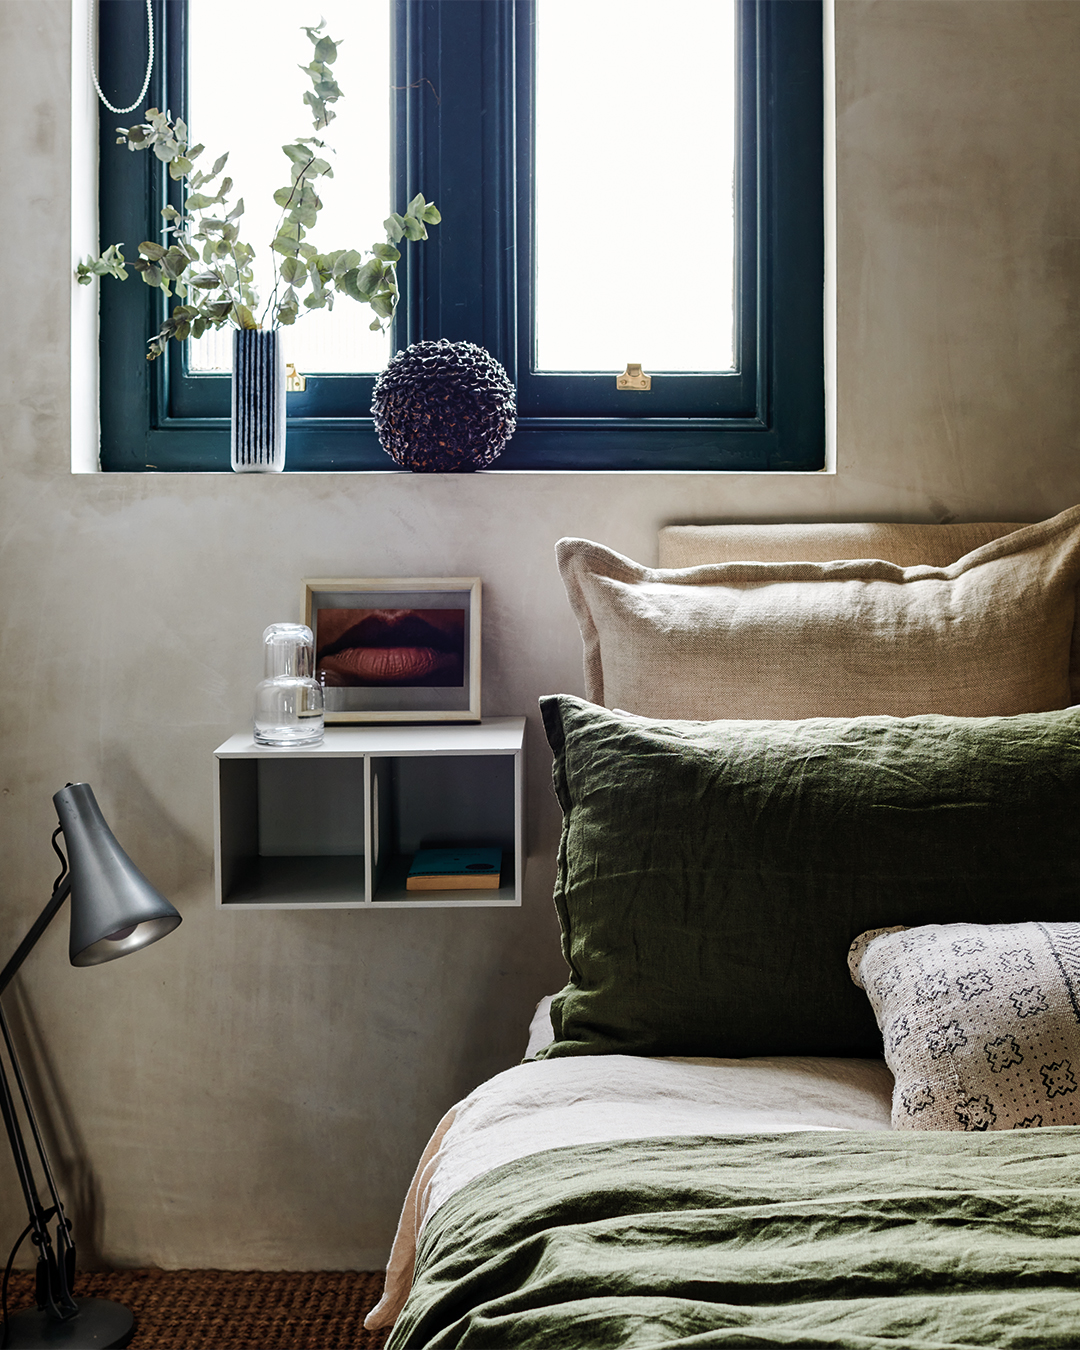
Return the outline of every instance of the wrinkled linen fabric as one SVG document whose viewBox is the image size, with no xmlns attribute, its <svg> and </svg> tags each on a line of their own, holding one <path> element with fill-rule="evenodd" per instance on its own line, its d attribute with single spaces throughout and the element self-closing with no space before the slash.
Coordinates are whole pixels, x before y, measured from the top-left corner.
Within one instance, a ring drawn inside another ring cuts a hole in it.
<svg viewBox="0 0 1080 1350">
<path fill-rule="evenodd" d="M 456 1193 L 431 1217 L 421 1237 L 413 1291 L 388 1341 L 387 1350 L 508 1350 L 610 1350 L 614 1347 L 828 1347 L 832 1350 L 1042 1350 L 1080 1346 L 1080 1128 L 1061 1127 L 999 1134 L 806 1133 L 744 1137 L 655 1139 L 562 1147 L 499 1167 Z"/>
<path fill-rule="evenodd" d="M 564 817 L 555 893 L 570 981 L 552 1004 L 556 1039 L 540 1055 L 879 1055 L 882 1041 L 870 1004 L 849 978 L 845 959 L 852 940 L 873 927 L 964 922 L 1075 921 L 1080 884 L 1080 708 L 999 718 L 927 716 L 707 722 L 650 719 L 615 712 L 567 695 L 541 698 L 544 723 L 555 756 L 554 783 Z"/>
<path fill-rule="evenodd" d="M 673 569 L 648 568 L 590 540 L 566 538 L 556 544 L 556 559 L 583 638 L 586 693 L 590 701 L 652 717 L 765 719 L 934 713 L 961 716 L 1002 715 L 1059 708 L 1080 700 L 1080 640 L 1075 640 L 1076 589 L 1080 583 L 1080 506 L 994 539 L 947 566 L 907 566 L 872 558 L 787 562 L 742 561 Z"/>
<path fill-rule="evenodd" d="M 420 1161 L 401 1216 L 387 1272 L 384 1296 L 364 1322 L 372 1330 L 392 1324 L 411 1287 L 416 1243 L 427 1221 L 458 1191 L 485 1173 L 568 1143 L 583 1144 L 658 1136 L 830 1130 L 888 1130 L 893 1079 L 882 1061 L 798 1058 L 749 1061 L 671 1060 L 609 1056 L 602 1059 L 570 1059 L 532 1062 L 510 1069 L 481 1085 L 442 1120 Z"/>
</svg>

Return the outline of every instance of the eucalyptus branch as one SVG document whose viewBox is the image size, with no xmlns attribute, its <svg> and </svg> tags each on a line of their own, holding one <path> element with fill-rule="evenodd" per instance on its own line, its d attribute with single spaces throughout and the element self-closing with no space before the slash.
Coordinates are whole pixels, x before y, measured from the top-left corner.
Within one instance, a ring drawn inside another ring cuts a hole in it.
<svg viewBox="0 0 1080 1350">
<path fill-rule="evenodd" d="M 146 122 L 118 130 L 118 141 L 132 151 L 150 150 L 167 166 L 171 180 L 180 182 L 182 209 L 163 207 L 162 242 L 142 241 L 136 259 L 126 262 L 119 243 L 77 264 L 76 273 L 80 285 L 106 275 L 126 281 L 129 267 L 140 274 L 144 282 L 185 303 L 177 304 L 148 343 L 147 360 L 163 354 L 171 338 L 182 340 L 228 325 L 246 329 L 295 324 L 301 310 L 332 309 L 337 293 L 370 306 L 376 316 L 369 328 L 381 331 L 393 317 L 399 297 L 396 274 L 400 240 L 426 240 L 428 227 L 440 221 L 438 209 L 417 193 L 402 214 L 393 213 L 384 223 L 386 238 L 363 253 L 351 248 L 321 253 L 306 239 L 324 205 L 313 184 L 316 177 L 334 177 L 332 165 L 317 152 L 329 149 L 317 136 L 302 137 L 281 148 L 291 163 L 290 183 L 274 192 L 274 201 L 283 208 L 270 248 L 274 256 L 272 291 L 259 319 L 255 317 L 259 299 L 250 265 L 257 251 L 240 239 L 237 222 L 244 213 L 243 198 L 228 210 L 233 181 L 225 176 L 213 197 L 204 191 L 223 171 L 229 154 L 221 155 L 206 174 L 194 166 L 205 146 L 189 146 L 187 124 L 155 108 L 148 108 Z M 302 68 L 313 83 L 302 99 L 312 112 L 315 132 L 323 131 L 336 116 L 331 105 L 343 96 L 331 70 L 340 44 L 322 33 L 324 22 L 303 29 L 314 47 L 312 62 Z"/>
</svg>

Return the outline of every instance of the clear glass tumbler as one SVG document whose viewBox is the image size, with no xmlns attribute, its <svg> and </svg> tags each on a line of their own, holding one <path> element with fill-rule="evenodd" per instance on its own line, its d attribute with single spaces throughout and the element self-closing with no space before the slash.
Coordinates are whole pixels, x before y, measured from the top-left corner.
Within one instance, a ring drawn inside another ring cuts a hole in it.
<svg viewBox="0 0 1080 1350">
<path fill-rule="evenodd" d="M 257 686 L 255 694 L 254 739 L 257 744 L 273 746 L 309 746 L 322 742 L 324 731 L 324 688 L 313 678 L 314 656 L 313 633 L 307 626 L 293 623 L 279 623 L 268 626 L 263 635 L 265 658 L 265 677 Z"/>
</svg>

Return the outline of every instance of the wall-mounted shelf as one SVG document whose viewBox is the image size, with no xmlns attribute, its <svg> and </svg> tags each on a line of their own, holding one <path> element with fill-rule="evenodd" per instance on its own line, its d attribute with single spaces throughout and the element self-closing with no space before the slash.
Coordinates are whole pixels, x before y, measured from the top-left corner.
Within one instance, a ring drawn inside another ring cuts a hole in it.
<svg viewBox="0 0 1080 1350">
<path fill-rule="evenodd" d="M 407 908 L 520 906 L 524 867 L 524 717 L 490 719 L 474 725 L 327 726 L 323 743 L 317 747 L 280 749 L 256 745 L 250 733 L 233 736 L 215 751 L 215 886 L 217 905 L 226 908 Z M 502 848 L 502 871 L 498 890 L 407 891 L 404 883 L 413 856 L 418 849 L 456 846 Z"/>
</svg>

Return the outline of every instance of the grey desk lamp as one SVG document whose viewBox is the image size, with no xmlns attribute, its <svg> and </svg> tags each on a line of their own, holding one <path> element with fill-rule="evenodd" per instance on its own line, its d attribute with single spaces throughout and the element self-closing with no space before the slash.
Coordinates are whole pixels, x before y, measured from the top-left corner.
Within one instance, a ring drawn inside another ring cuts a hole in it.
<svg viewBox="0 0 1080 1350">
<path fill-rule="evenodd" d="M 6 1021 L 0 1007 L 0 1028 L 11 1071 L 10 1081 L 0 1054 L 0 1108 L 29 1216 L 23 1237 L 29 1235 L 37 1250 L 36 1307 L 6 1314 L 7 1270 L 4 1275 L 4 1322 L 0 1350 L 38 1350 L 47 1346 L 83 1350 L 126 1346 L 134 1333 L 135 1317 L 125 1306 L 104 1299 L 74 1299 L 75 1251 L 70 1224 L 60 1200 Z M 182 918 L 139 872 L 114 838 L 87 783 L 69 784 L 53 797 L 60 821 L 52 842 L 64 865 L 51 897 L 0 975 L 0 996 L 68 896 L 71 900 L 69 961 L 76 966 L 96 965 L 137 950 L 170 933 Z M 21 1124 L 11 1082 L 17 1089 L 50 1204 L 43 1204 Z M 55 840 L 62 831 L 70 859 L 65 859 Z"/>
</svg>

